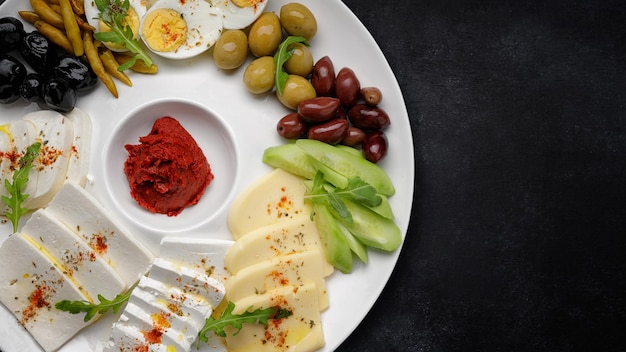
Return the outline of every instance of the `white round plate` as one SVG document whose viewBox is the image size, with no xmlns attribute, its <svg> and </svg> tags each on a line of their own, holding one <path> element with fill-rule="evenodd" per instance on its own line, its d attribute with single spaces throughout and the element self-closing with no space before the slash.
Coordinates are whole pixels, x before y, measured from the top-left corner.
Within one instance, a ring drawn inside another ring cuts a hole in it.
<svg viewBox="0 0 626 352">
<path fill-rule="evenodd" d="M 136 237 L 157 255 L 160 239 L 165 236 L 209 236 L 225 239 L 231 239 L 227 226 L 226 216 L 232 197 L 228 196 L 223 206 L 206 222 L 194 228 L 192 234 L 186 232 L 186 227 L 177 228 L 171 227 L 166 230 L 149 229 L 128 218 L 112 197 L 107 187 L 107 181 L 113 186 L 117 181 L 106 180 L 113 167 L 106 163 L 110 143 L 121 143 L 122 139 L 115 132 L 123 119 L 139 106 L 151 101 L 165 98 L 190 100 L 208 108 L 218 116 L 232 129 L 238 157 L 237 177 L 231 182 L 234 196 L 257 178 L 272 170 L 261 161 L 264 148 L 285 143 L 276 133 L 276 122 L 290 111 L 283 107 L 273 94 L 255 96 L 247 92 L 242 82 L 243 67 L 230 73 L 219 69 L 213 64 L 210 51 L 188 60 L 170 60 L 154 55 L 153 58 L 159 67 L 159 73 L 153 76 L 129 73 L 133 82 L 132 88 L 118 83 L 119 98 L 115 99 L 101 84 L 95 90 L 79 97 L 77 106 L 91 115 L 94 126 L 90 172 L 90 183 L 85 187 L 131 230 Z M 309 42 L 315 60 L 327 55 L 331 58 L 337 72 L 343 67 L 352 67 L 363 86 L 376 86 L 382 90 L 384 97 L 381 107 L 389 114 L 393 124 L 386 130 L 389 144 L 389 154 L 380 164 L 389 174 L 398 192 L 389 199 L 396 216 L 396 222 L 405 235 L 408 227 L 413 196 L 414 169 L 413 142 L 408 116 L 402 95 L 394 75 L 381 51 L 367 30 L 350 10 L 340 0 L 301 0 L 316 16 L 318 23 L 318 34 Z M 337 271 L 326 281 L 331 306 L 322 315 L 326 345 L 322 351 L 333 351 L 351 334 L 374 304 L 390 276 L 400 253 L 399 249 L 392 253 L 370 251 L 369 264 L 356 264 L 352 273 L 345 275 Z M 37 345 L 17 323 L 10 312 L 0 305 L 0 347 L 4 352 L 27 351 L 39 351 Z M 91 352 L 97 342 L 107 338 L 112 317 L 107 316 L 82 332 L 62 348 L 61 352 Z M 28 111 L 37 110 L 36 106 L 18 102 L 8 105 L 0 105 L 0 124 L 19 119 Z M 20 0 L 8 0 L 0 8 L 0 16 L 18 16 L 17 11 L 29 8 L 28 2 Z M 278 12 L 281 6 L 291 0 L 270 0 L 265 11 Z M 0 243 L 11 233 L 10 223 L 1 224 Z M 221 171 L 215 164 L 216 183 Z M 146 133 L 142 132 L 132 138 L 137 138 Z M 199 351 L 209 351 L 207 346 Z M 121 188 L 120 193 L 128 191 Z"/>
</svg>

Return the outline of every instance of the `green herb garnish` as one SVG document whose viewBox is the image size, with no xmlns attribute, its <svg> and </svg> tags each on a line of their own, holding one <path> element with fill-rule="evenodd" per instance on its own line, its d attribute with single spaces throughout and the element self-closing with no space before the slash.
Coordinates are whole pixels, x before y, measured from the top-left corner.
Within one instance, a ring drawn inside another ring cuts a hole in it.
<svg viewBox="0 0 626 352">
<path fill-rule="evenodd" d="M 98 293 L 98 299 L 100 303 L 96 304 L 83 300 L 75 301 L 63 300 L 56 303 L 55 307 L 60 310 L 68 312 L 72 314 L 77 314 L 85 312 L 84 323 L 90 320 L 98 313 L 103 314 L 110 310 L 111 310 L 115 313 L 128 301 L 132 293 L 132 289 L 127 290 L 129 291 L 116 295 L 113 300 L 109 300 Z"/>
<path fill-rule="evenodd" d="M 253 311 L 249 311 L 249 309 L 241 314 L 233 314 L 232 312 L 236 305 L 232 302 L 228 302 L 228 305 L 222 315 L 218 319 L 211 317 L 205 320 L 205 325 L 198 335 L 198 343 L 203 342 L 207 343 L 208 342 L 207 332 L 211 331 L 215 332 L 218 336 L 225 337 L 227 336 L 226 332 L 223 328 L 230 326 L 236 329 L 235 336 L 242 328 L 244 323 L 256 324 L 257 323 L 267 325 L 269 319 L 280 319 L 288 317 L 293 314 L 290 310 L 278 307 L 272 307 L 263 309 L 259 308 Z"/>
<path fill-rule="evenodd" d="M 110 31 L 101 31 L 94 34 L 94 38 L 103 42 L 110 42 L 124 45 L 124 47 L 134 54 L 131 59 L 119 66 L 118 71 L 124 71 L 134 65 L 139 58 L 148 66 L 152 66 L 153 62 L 149 55 L 142 49 L 139 42 L 134 36 L 132 29 L 126 22 L 126 18 L 130 5 L 129 0 L 94 0 L 99 12 L 99 19 L 110 28 Z"/>
<path fill-rule="evenodd" d="M 329 210 L 336 216 L 350 223 L 352 222 L 352 217 L 345 204 L 341 198 L 349 199 L 356 203 L 369 207 L 376 207 L 382 203 L 382 199 L 377 193 L 375 188 L 357 176 L 353 178 L 348 179 L 348 185 L 344 188 L 335 188 L 324 180 L 323 172 L 317 171 L 314 180 L 312 188 L 305 197 L 315 203 L 329 205 Z"/>
<path fill-rule="evenodd" d="M 299 36 L 288 36 L 279 46 L 274 56 L 275 70 L 275 84 L 277 91 L 278 95 L 282 95 L 282 93 L 288 77 L 288 74 L 283 70 L 283 66 L 286 61 L 293 55 L 293 50 L 288 50 L 288 48 L 291 44 L 298 43 L 302 43 L 307 46 L 310 46 L 306 38 Z"/>
<path fill-rule="evenodd" d="M 41 148 L 41 142 L 35 142 L 28 147 L 25 153 L 21 157 L 18 162 L 18 167 L 14 172 L 12 176 L 12 182 L 7 178 L 5 181 L 5 186 L 10 196 L 2 196 L 1 199 L 10 208 L 5 212 L 5 216 L 12 222 L 13 228 L 13 232 L 17 232 L 19 220 L 21 216 L 28 212 L 28 209 L 22 207 L 23 202 L 27 199 L 29 195 L 22 192 L 29 180 L 28 175 L 32 167 L 33 162 L 37 157 Z"/>
</svg>

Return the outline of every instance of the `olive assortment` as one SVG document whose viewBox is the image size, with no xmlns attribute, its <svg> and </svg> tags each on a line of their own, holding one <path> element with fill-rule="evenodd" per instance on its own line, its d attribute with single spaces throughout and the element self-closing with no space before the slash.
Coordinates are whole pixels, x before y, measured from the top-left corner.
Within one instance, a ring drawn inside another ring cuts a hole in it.
<svg viewBox="0 0 626 352">
<path fill-rule="evenodd" d="M 334 65 L 328 56 L 324 56 L 315 63 L 311 75 L 311 84 L 315 91 L 316 96 L 298 103 L 295 112 L 290 113 L 281 118 L 277 124 L 277 131 L 280 136 L 286 139 L 308 138 L 334 145 L 339 144 L 361 148 L 366 159 L 375 163 L 384 158 L 387 153 L 387 141 L 383 130 L 391 124 L 388 114 L 379 105 L 382 101 L 382 92 L 377 87 L 361 87 L 360 82 L 352 69 L 344 67 L 335 75 Z"/>
<path fill-rule="evenodd" d="M 68 54 L 46 38 L 37 30 L 26 32 L 21 21 L 13 17 L 2 17 L 0 23 L 0 103 L 9 104 L 17 101 L 20 97 L 25 101 L 31 103 L 37 103 L 40 108 L 53 110 L 61 112 L 70 112 L 75 106 L 78 92 L 82 92 L 90 90 L 98 83 L 98 78 L 88 64 L 79 58 Z M 29 72 L 27 65 L 35 72 Z"/>
</svg>

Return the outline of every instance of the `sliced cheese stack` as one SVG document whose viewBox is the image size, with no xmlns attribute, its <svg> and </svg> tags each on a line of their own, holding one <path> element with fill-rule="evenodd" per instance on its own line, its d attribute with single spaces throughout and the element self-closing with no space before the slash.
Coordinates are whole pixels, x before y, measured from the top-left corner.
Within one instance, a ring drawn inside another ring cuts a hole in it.
<svg viewBox="0 0 626 352">
<path fill-rule="evenodd" d="M 223 257 L 231 241 L 167 238 L 162 240 L 160 257 L 155 259 L 148 274 L 140 279 L 118 321 L 113 325 L 110 339 L 102 349 L 103 352 L 138 351 L 190 351 L 206 320 L 220 304 L 224 298 L 225 290 L 223 283 L 227 274 L 223 267 Z M 218 341 L 216 348 L 221 346 Z"/>
<path fill-rule="evenodd" d="M 81 186 L 85 185 L 89 166 L 92 125 L 90 117 L 78 108 L 65 115 L 51 110 L 42 110 L 29 113 L 21 119 L 5 125 L 0 126 L 0 175 L 3 186 L 5 179 L 11 179 L 14 171 L 18 166 L 18 162 L 29 146 L 36 142 L 42 143 L 39 155 L 33 162 L 33 167 L 29 173 L 29 181 L 22 192 L 30 195 L 21 206 L 32 210 L 45 207 L 51 200 L 66 181 L 72 182 Z M 0 195 L 8 195 L 5 187 L 0 187 Z M 7 211 L 6 205 L 1 202 L 0 207 L 1 212 Z"/>
<path fill-rule="evenodd" d="M 275 169 L 243 192 L 235 201 L 229 212 L 229 225 L 237 240 L 226 254 L 225 261 L 226 267 L 232 275 L 226 284 L 227 299 L 235 304 L 234 314 L 241 314 L 244 310 L 277 306 L 292 311 L 292 316 L 271 322 L 266 326 L 259 324 L 244 324 L 240 332 L 227 334 L 226 342 L 229 351 L 314 351 L 325 345 L 321 321 L 321 311 L 327 309 L 329 302 L 324 279 L 333 272 L 333 267 L 326 261 L 316 225 L 310 218 L 311 207 L 304 202 L 305 186 L 302 179 L 279 169 Z"/>
<path fill-rule="evenodd" d="M 55 351 L 80 330 L 98 319 L 84 322 L 81 314 L 76 315 L 58 310 L 53 306 L 60 300 L 82 300 L 97 303 L 99 294 L 109 299 L 129 288 L 146 272 L 153 258 L 151 253 L 113 220 L 101 205 L 79 186 L 73 183 L 65 183 L 52 201 L 49 207 L 35 211 L 24 225 L 21 231 L 10 236 L 0 247 L 0 265 L 3 269 L 0 273 L 0 300 L 16 317 L 42 347 L 46 351 Z M 80 209 L 89 209 L 89 214 L 79 217 L 65 216 L 63 208 L 71 212 Z M 119 259 L 121 265 L 112 265 L 111 258 L 124 258 L 120 255 L 128 255 L 128 265 Z M 99 228 L 98 232 L 85 237 L 86 230 Z"/>
</svg>

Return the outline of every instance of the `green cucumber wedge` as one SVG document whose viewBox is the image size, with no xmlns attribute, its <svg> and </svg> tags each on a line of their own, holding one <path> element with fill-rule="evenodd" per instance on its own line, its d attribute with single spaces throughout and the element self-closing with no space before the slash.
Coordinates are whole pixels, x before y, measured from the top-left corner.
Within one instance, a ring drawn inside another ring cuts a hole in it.
<svg viewBox="0 0 626 352">
<path fill-rule="evenodd" d="M 363 206 L 357 204 L 347 199 L 343 199 L 346 206 L 352 217 L 352 222 L 339 220 L 352 234 L 364 244 L 368 246 L 386 251 L 393 251 L 399 247 L 402 242 L 402 232 L 393 220 L 384 217 Z"/>
<path fill-rule="evenodd" d="M 266 164 L 273 167 L 282 169 L 295 175 L 303 177 L 307 179 L 314 179 L 317 171 L 315 167 L 311 163 L 309 157 L 304 152 L 304 151 L 293 143 L 270 147 L 264 150 L 262 161 Z"/>
<path fill-rule="evenodd" d="M 384 217 L 392 220 L 395 219 L 395 216 L 392 209 L 388 199 L 389 198 L 383 195 L 379 194 L 377 194 L 381 197 L 382 201 L 380 205 L 373 207 L 367 207 L 371 210 L 375 212 Z"/>
<path fill-rule="evenodd" d="M 350 273 L 353 265 L 353 257 L 351 248 L 339 224 L 332 215 L 325 205 L 321 204 L 313 204 L 313 210 L 315 214 L 315 221 L 325 253 L 328 262 L 343 273 Z"/>
<path fill-rule="evenodd" d="M 373 186 L 379 193 L 388 196 L 395 194 L 395 189 L 391 180 L 385 170 L 361 157 L 357 156 L 353 153 L 319 141 L 308 139 L 299 139 L 294 143 L 299 147 L 307 154 L 349 179 L 359 176 L 363 180 Z"/>
<path fill-rule="evenodd" d="M 361 242 L 355 237 L 353 236 L 347 228 L 340 223 L 338 223 L 339 228 L 341 229 L 347 241 L 350 248 L 362 262 L 366 264 L 368 261 L 368 257 L 367 246 Z"/>
</svg>

